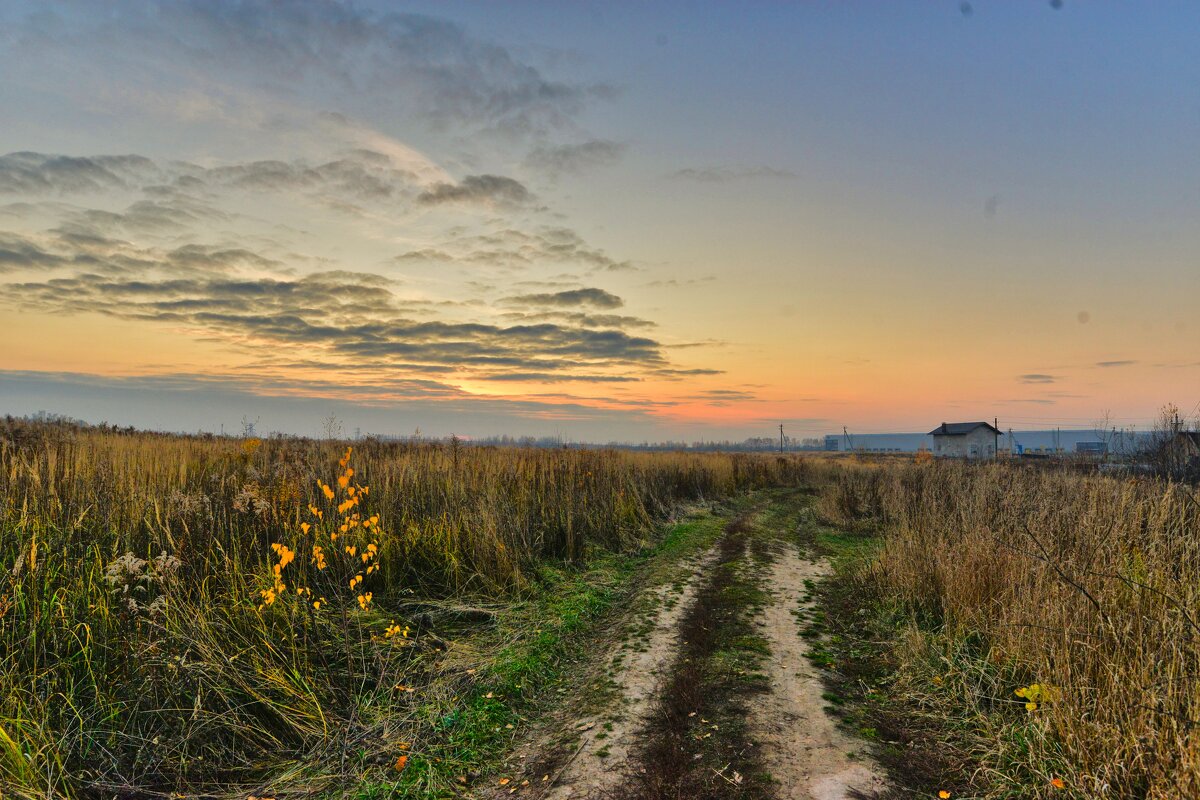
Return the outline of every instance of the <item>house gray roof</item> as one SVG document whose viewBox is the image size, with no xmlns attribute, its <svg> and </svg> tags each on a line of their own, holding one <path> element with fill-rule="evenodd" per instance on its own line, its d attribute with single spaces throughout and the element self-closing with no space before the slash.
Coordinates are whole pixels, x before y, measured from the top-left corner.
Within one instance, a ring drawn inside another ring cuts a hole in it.
<svg viewBox="0 0 1200 800">
<path fill-rule="evenodd" d="M 983 427 L 997 434 L 1002 433 L 991 424 L 984 422 L 969 422 L 949 423 L 943 422 L 939 427 L 929 432 L 929 435 L 966 435 L 974 431 L 978 428 Z"/>
</svg>

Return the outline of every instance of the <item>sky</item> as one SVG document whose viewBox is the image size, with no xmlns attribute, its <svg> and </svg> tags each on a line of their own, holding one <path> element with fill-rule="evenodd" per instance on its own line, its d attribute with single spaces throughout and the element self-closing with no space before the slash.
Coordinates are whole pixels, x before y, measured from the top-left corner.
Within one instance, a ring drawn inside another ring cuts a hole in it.
<svg viewBox="0 0 1200 800">
<path fill-rule="evenodd" d="M 566 3 L 231 2 L 6 2 L 0 21 L 0 413 L 47 411 L 97 422 L 179 431 L 257 429 L 316 435 L 332 413 L 346 429 L 384 434 L 551 435 L 590 441 L 737 439 L 785 430 L 796 437 L 839 431 L 924 431 L 946 420 L 1000 419 L 1003 428 L 1086 427 L 1101 419 L 1145 427 L 1166 402 L 1193 409 L 1200 400 L 1200 117 L 1199 5 L 1191 3 L 1050 2 Z"/>
</svg>

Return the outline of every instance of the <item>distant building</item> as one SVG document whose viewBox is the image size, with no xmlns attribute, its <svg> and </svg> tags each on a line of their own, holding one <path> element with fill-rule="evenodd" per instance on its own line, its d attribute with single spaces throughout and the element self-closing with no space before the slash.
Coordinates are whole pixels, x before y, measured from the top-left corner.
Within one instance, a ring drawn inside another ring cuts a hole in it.
<svg viewBox="0 0 1200 800">
<path fill-rule="evenodd" d="M 1000 431 L 991 424 L 984 422 L 943 423 L 928 434 L 933 437 L 933 456 L 940 458 L 991 459 L 996 457 L 996 444 Z"/>
<path fill-rule="evenodd" d="M 1106 443 L 1102 441 L 1080 441 L 1075 443 L 1075 451 L 1077 455 L 1083 455 L 1093 457 L 1102 457 L 1106 455 L 1108 451 L 1108 447 Z"/>
<path fill-rule="evenodd" d="M 835 452 L 840 451 L 840 437 L 836 435 L 826 435 L 824 438 L 824 451 Z"/>
</svg>

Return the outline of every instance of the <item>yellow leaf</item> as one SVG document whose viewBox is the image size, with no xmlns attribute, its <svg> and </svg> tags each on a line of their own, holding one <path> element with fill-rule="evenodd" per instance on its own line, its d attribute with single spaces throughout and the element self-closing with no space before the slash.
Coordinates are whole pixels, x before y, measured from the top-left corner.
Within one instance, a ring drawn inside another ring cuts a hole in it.
<svg viewBox="0 0 1200 800">
<path fill-rule="evenodd" d="M 408 755 L 400 755 L 396 760 L 394 764 L 394 769 L 397 771 L 402 771 L 406 768 L 408 760 Z"/>
<path fill-rule="evenodd" d="M 499 779 L 499 785 L 503 786 L 508 784 L 509 782 L 510 784 L 510 779 L 506 777 L 504 778 Z"/>
</svg>

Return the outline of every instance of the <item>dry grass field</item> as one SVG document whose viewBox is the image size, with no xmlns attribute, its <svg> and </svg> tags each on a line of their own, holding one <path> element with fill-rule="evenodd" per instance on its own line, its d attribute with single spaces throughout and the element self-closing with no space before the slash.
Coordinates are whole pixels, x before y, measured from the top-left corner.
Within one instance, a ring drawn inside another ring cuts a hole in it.
<svg viewBox="0 0 1200 800">
<path fill-rule="evenodd" d="M 0 781 L 6 797 L 147 796 L 177 792 L 252 791 L 265 776 L 311 788 L 348 780 L 381 759 L 404 767 L 415 730 L 466 753 L 481 742 L 452 740 L 504 720 L 488 703 L 468 708 L 474 688 L 469 674 L 432 705 L 419 690 L 445 668 L 445 642 L 425 629 L 432 612 L 444 619 L 489 618 L 488 603 L 533 603 L 534 613 L 551 615 L 562 640 L 600 601 L 590 586 L 571 594 L 571 574 L 616 554 L 636 552 L 656 536 L 656 525 L 685 503 L 799 479 L 798 461 L 737 456 L 503 449 L 368 442 L 356 444 L 279 439 L 223 440 L 65 428 L 10 421 L 0 432 Z M 508 654 L 509 681 L 524 687 L 519 670 L 545 669 L 562 643 L 547 633 L 517 655 Z M 405 780 L 430 788 L 441 777 L 422 777 L 415 763 Z M 440 716 L 479 712 L 474 723 L 442 724 Z"/>
<path fill-rule="evenodd" d="M 898 789 L 963 797 L 1174 798 L 1200 796 L 1200 498 L 1187 486 L 1048 469 L 910 461 L 487 448 L 462 445 L 184 437 L 8 421 L 0 432 L 0 785 L 13 798 L 315 795 L 450 797 L 509 751 L 527 720 L 570 697 L 572 665 L 590 658 L 592 626 L 626 602 L 637 556 L 658 549 L 733 547 L 728 520 L 749 492 L 765 526 L 746 563 L 787 564 L 782 550 L 805 542 L 833 557 L 835 572 L 817 589 L 821 611 L 798 613 L 811 660 L 827 675 L 834 716 L 875 744 Z M 680 619 L 701 619 L 731 603 L 727 616 L 749 626 L 778 593 L 769 568 L 738 567 L 732 591 L 695 565 L 699 602 Z M 697 524 L 664 528 L 687 504 L 728 500 L 735 504 Z M 729 631 L 730 640 L 753 662 L 772 648 Z M 760 775 L 738 791 L 768 798 L 785 788 Z M 679 634 L 689 648 L 703 639 Z"/>
<path fill-rule="evenodd" d="M 956 797 L 1182 798 L 1200 796 L 1200 497 L 1195 488 L 1144 479 L 1120 479 L 1023 468 L 1009 464 L 865 464 L 843 461 L 825 468 L 820 508 L 824 518 L 848 529 L 873 528 L 883 533 L 872 555 L 843 563 L 840 589 L 843 602 L 830 612 L 871 614 L 876 625 L 856 640 L 870 652 L 872 635 L 887 638 L 886 687 L 873 694 L 889 698 L 890 736 L 904 738 L 906 727 L 925 728 L 930 759 L 939 759 Z M 853 662 L 851 642 L 857 622 L 832 626 L 847 637 L 840 654 Z"/>
</svg>

